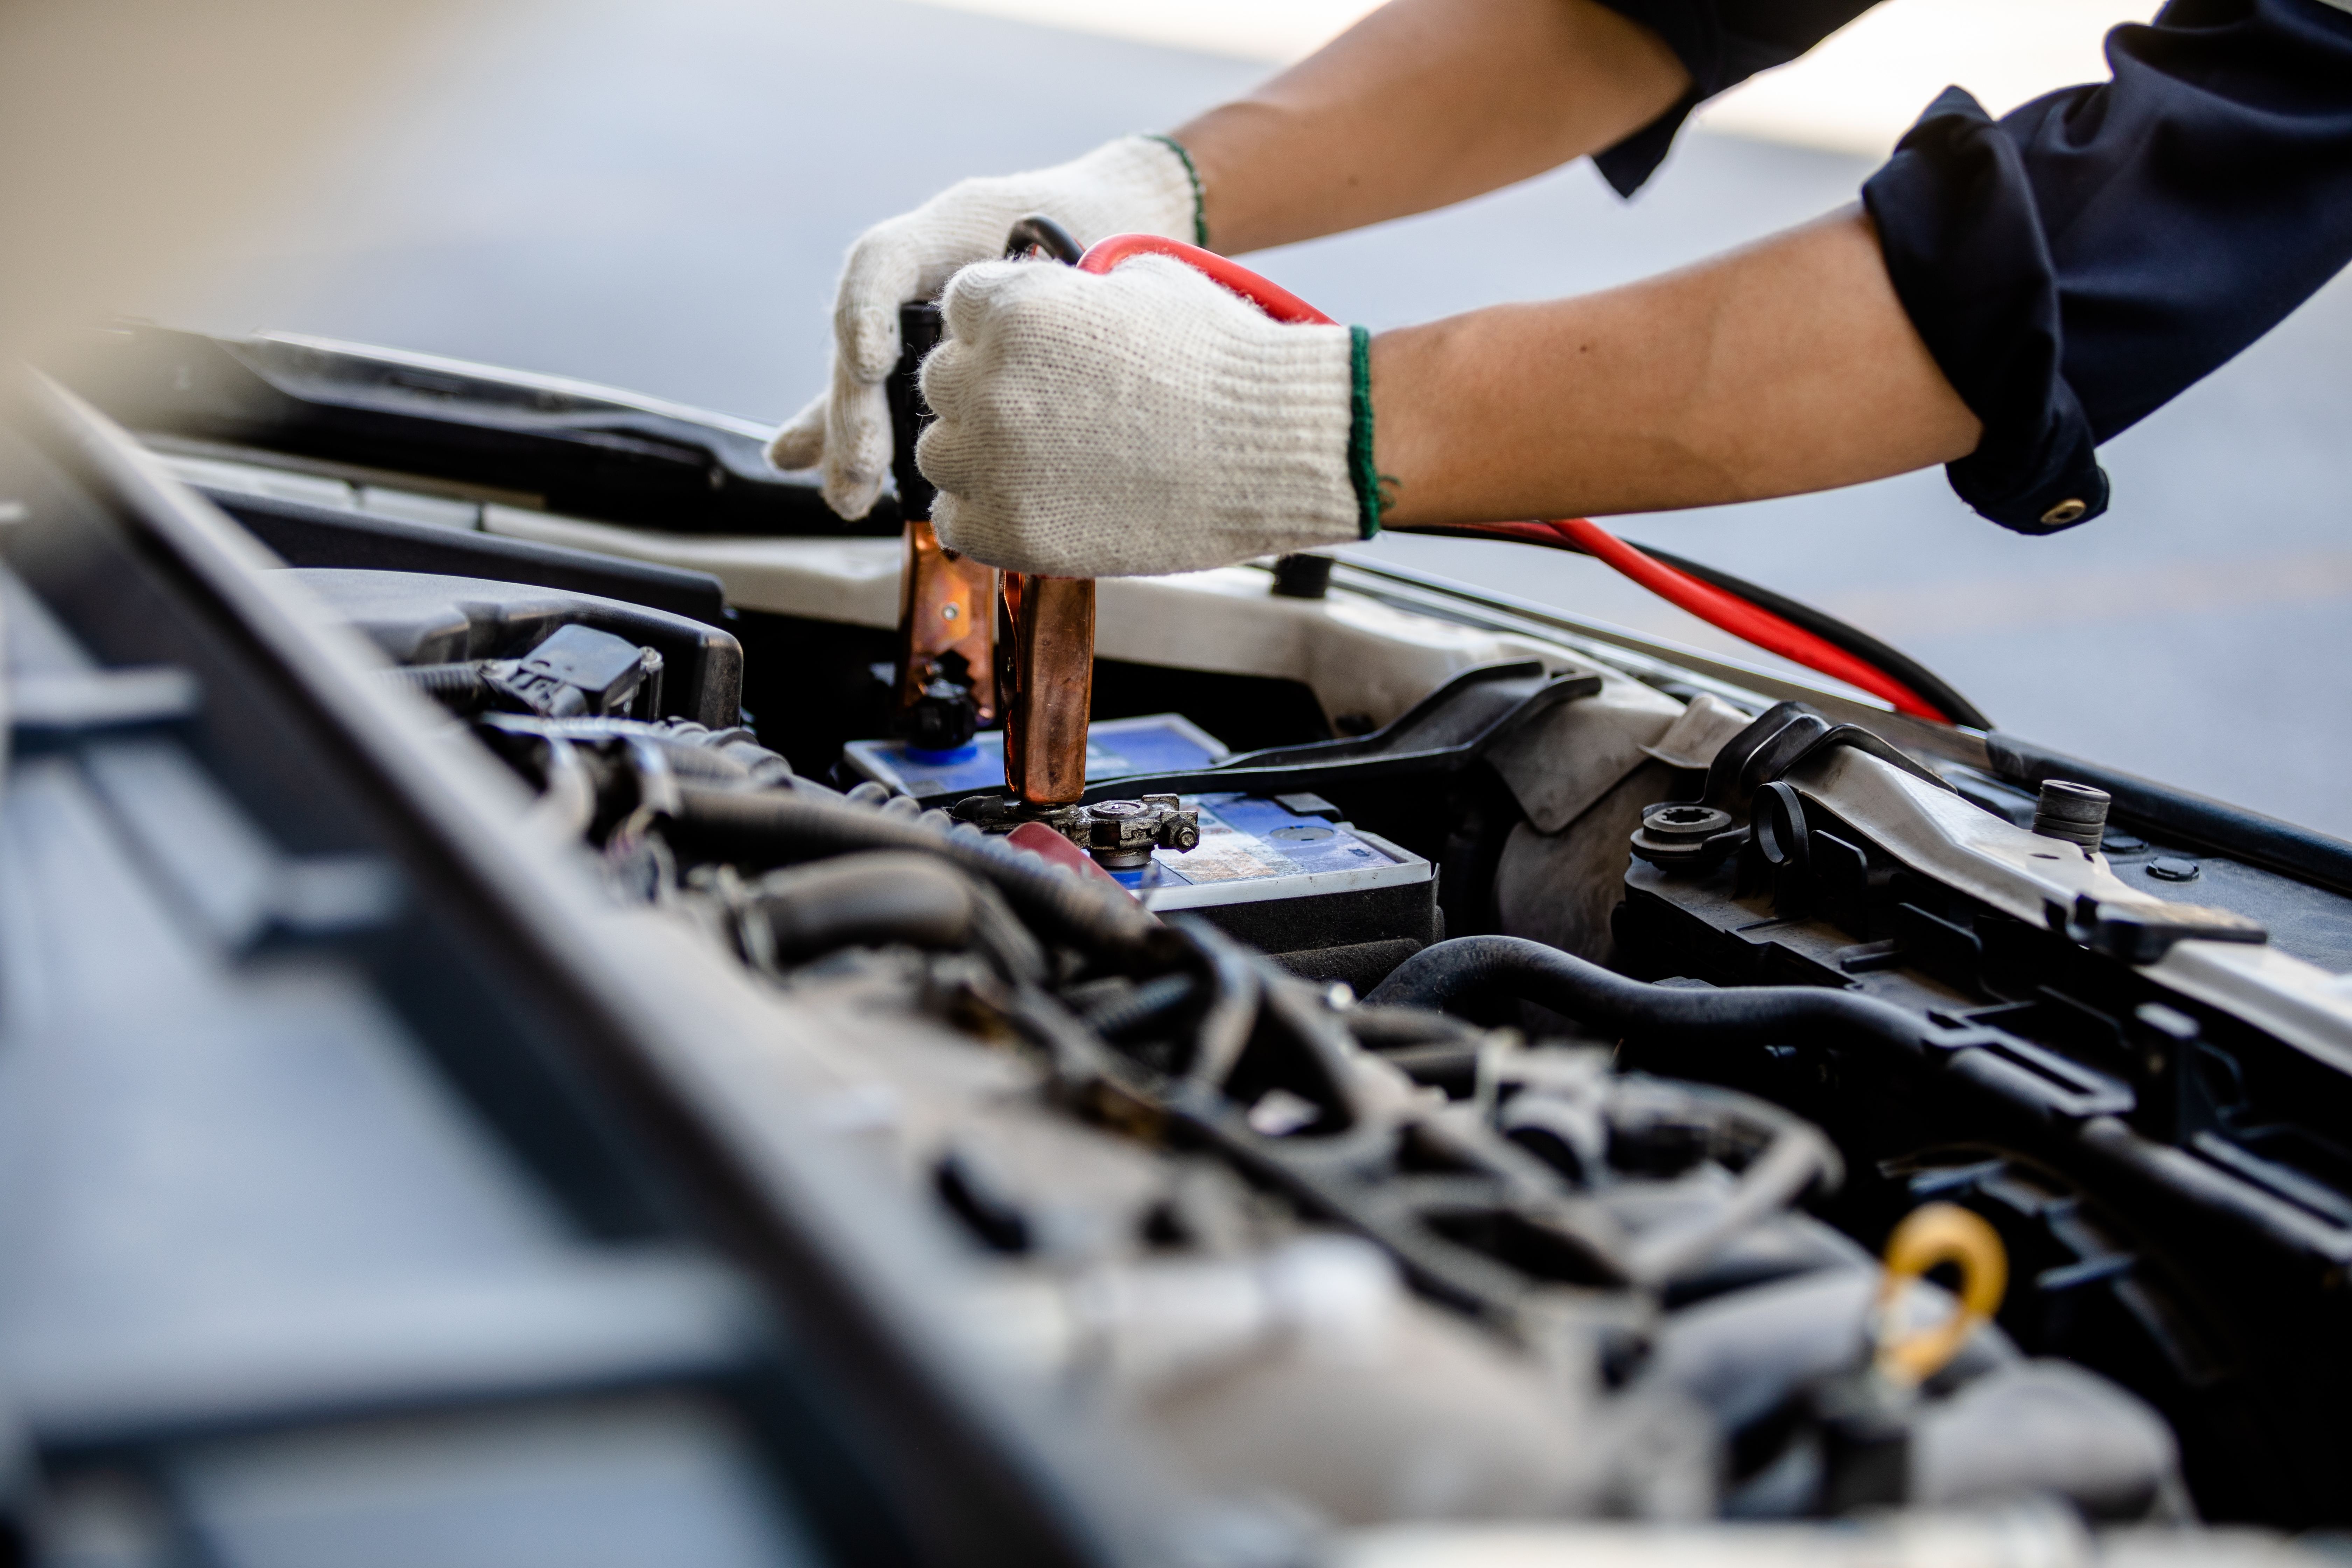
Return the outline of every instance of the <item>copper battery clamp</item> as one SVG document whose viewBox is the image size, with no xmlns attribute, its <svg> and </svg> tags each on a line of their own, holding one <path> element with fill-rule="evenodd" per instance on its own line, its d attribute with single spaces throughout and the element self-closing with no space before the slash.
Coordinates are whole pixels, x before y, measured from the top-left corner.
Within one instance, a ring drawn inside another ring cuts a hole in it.
<svg viewBox="0 0 2352 1568">
<path fill-rule="evenodd" d="M 1093 579 L 1039 576 L 1006 572 L 1003 579 L 1006 784 L 1015 798 L 1029 808 L 1075 805 L 1084 794 L 1094 650 L 1096 585 Z"/>
<path fill-rule="evenodd" d="M 923 478 L 914 460 L 915 442 L 932 416 L 922 401 L 917 376 L 921 358 L 938 342 L 941 328 L 937 306 L 917 302 L 901 308 L 902 353 L 887 387 L 894 434 L 893 468 L 905 527 L 893 708 L 897 729 L 914 746 L 932 752 L 952 751 L 969 742 L 975 730 L 998 717 L 993 570 L 941 547 L 929 520 L 935 489 Z"/>
<path fill-rule="evenodd" d="M 1013 799 L 1030 811 L 1075 805 L 1084 794 L 1094 650 L 1096 592 L 1093 579 L 1050 577 L 1007 572 L 1002 574 L 1002 688 L 1004 692 L 1006 784 Z M 1008 235 L 1005 254 L 1011 259 L 1039 252 L 1063 264 L 1075 264 L 1082 250 L 1061 226 L 1038 215 L 1018 220 Z"/>
<path fill-rule="evenodd" d="M 970 736 L 940 737 L 936 744 L 923 737 L 924 725 L 917 711 L 928 694 L 937 700 L 940 685 L 962 688 L 971 707 L 971 728 L 985 727 L 998 717 L 994 647 L 994 574 L 991 568 L 942 548 L 928 519 L 909 520 L 906 527 L 897 672 L 897 707 L 911 740 L 929 749 L 950 749 Z"/>
</svg>

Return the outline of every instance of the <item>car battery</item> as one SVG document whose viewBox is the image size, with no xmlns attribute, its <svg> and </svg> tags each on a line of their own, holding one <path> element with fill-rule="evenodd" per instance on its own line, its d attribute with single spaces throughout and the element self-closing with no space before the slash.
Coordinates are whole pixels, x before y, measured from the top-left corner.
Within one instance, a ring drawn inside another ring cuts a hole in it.
<svg viewBox="0 0 2352 1568">
<path fill-rule="evenodd" d="M 1364 992 L 1410 954 L 1444 936 L 1433 864 L 1391 842 L 1338 819 L 1339 813 L 1318 795 L 1207 794 L 1181 798 L 1199 811 L 1202 841 L 1189 853 L 1157 848 L 1148 868 L 1111 873 L 1153 911 L 1168 918 L 1194 914 L 1303 975 L 1341 980 Z"/>
<path fill-rule="evenodd" d="M 1157 914 L 1202 919 L 1306 977 L 1340 981 L 1366 992 L 1405 957 L 1444 936 L 1434 866 L 1423 857 L 1342 820 L 1342 811 L 1315 794 L 1206 793 L 1181 798 L 1199 812 L 1202 842 L 1188 853 L 1158 848 L 1148 867 L 1110 873 Z M 984 731 L 956 753 L 928 753 L 896 741 L 852 742 L 845 753 L 852 771 L 929 805 L 1003 784 L 1002 733 Z M 1089 780 L 1192 772 L 1224 759 L 1228 749 L 1179 715 L 1159 715 L 1097 722 L 1089 732 L 1087 772 Z"/>
<path fill-rule="evenodd" d="M 849 771 L 931 806 L 976 791 L 1004 788 L 1003 731 L 983 731 L 952 752 L 929 752 L 898 740 L 851 742 L 844 750 Z M 1213 765 L 1230 754 L 1228 748 L 1178 714 L 1161 714 L 1095 722 L 1088 731 L 1086 775 L 1088 780 L 1191 772 Z"/>
</svg>

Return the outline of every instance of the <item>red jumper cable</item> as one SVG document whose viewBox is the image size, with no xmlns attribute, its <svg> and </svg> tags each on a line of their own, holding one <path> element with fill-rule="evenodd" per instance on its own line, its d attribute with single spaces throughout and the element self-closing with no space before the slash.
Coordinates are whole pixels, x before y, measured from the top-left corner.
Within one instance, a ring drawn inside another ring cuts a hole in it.
<svg viewBox="0 0 2352 1568">
<path fill-rule="evenodd" d="M 1586 519 L 1449 525 L 1440 532 L 1517 541 L 1590 554 L 1683 609 L 1731 635 L 1888 701 L 1896 711 L 1948 724 L 1954 720 L 1905 682 L 1870 662 L 1774 613 L 1664 563 Z M 1317 307 L 1214 252 L 1162 237 L 1131 234 L 1108 237 L 1086 250 L 1076 265 L 1082 270 L 1102 275 L 1135 255 L 1160 255 L 1183 262 L 1280 321 L 1338 325 Z"/>
</svg>

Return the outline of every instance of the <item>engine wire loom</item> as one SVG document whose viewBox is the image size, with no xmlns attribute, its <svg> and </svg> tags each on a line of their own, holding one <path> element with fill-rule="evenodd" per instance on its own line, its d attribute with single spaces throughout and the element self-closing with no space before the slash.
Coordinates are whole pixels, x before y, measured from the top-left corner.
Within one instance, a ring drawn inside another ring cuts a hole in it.
<svg viewBox="0 0 2352 1568">
<path fill-rule="evenodd" d="M 1107 879 L 1081 877 L 904 798 L 839 798 L 742 739 L 686 728 L 499 718 L 492 722 L 509 760 L 560 789 L 565 752 L 584 763 L 595 804 L 572 816 L 603 848 L 617 889 L 684 910 L 753 971 L 807 1003 L 901 1012 L 947 1026 L 1032 1089 L 944 1121 L 905 1153 L 978 1245 L 1007 1260 L 1042 1316 L 1015 1337 L 1125 1390 L 1194 1466 L 1290 1493 L 1338 1517 L 1378 1517 L 1384 1465 L 1443 1428 L 1487 1505 L 1591 1512 L 1820 1515 L 1924 1497 L 2053 1489 L 2097 1517 L 2145 1518 L 2178 1491 L 2159 1419 L 2100 1379 L 2024 1361 L 1988 1321 L 1999 1271 L 1932 1212 L 1898 1237 L 1887 1271 L 1804 1210 L 1834 1195 L 1844 1176 L 1838 1150 L 1807 1120 L 1748 1093 L 1619 1069 L 1602 1037 L 1535 1046 L 1437 1012 L 1300 981 L 1204 923 L 1157 921 Z M 1608 975 L 1607 1005 L 1574 1004 L 1600 1027 L 1644 1031 L 1707 998 Z M 2091 1464 L 1988 1438 L 2057 1398 L 2104 1458 Z M 1398 998 L 1441 973 L 1492 938 L 1438 944 L 1399 971 Z M 1958 1303 L 1916 1277 L 1948 1257 L 1970 1268 Z M 1111 818 L 1158 832 L 1175 820 L 1164 798 Z M 893 1091 L 936 1098 L 940 1080 L 918 1074 Z"/>
</svg>

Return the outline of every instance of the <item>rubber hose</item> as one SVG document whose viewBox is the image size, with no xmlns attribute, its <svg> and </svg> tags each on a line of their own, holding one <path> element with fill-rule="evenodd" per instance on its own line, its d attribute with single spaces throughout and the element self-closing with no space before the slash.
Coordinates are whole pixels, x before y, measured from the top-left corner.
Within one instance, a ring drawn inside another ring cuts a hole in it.
<svg viewBox="0 0 2352 1568">
<path fill-rule="evenodd" d="M 884 851 L 774 871 L 753 885 L 748 911 L 764 921 L 776 957 L 788 960 L 845 946 L 901 942 L 934 950 L 958 950 L 971 941 L 976 895 L 966 877 L 931 856 Z"/>
<path fill-rule="evenodd" d="M 940 833 L 917 822 L 809 795 L 781 792 L 739 794 L 704 789 L 682 781 L 675 816 L 667 835 L 677 848 L 719 859 L 747 856 L 785 864 L 872 849 L 904 849 L 939 856 L 991 883 L 1019 916 L 1053 942 L 1123 957 L 1139 956 L 1165 928 L 1116 885 L 1072 878 L 1040 858 L 987 837 Z"/>
<path fill-rule="evenodd" d="M 1895 1047 L 1912 1055 L 1920 1051 L 1929 1027 L 1908 1012 L 1884 1000 L 1814 986 L 1765 986 L 1722 989 L 1666 986 L 1635 981 L 1539 942 L 1505 936 L 1468 936 L 1435 943 L 1403 962 L 1365 1001 L 1369 1005 L 1443 1008 L 1465 997 L 1497 992 L 1551 1009 L 1587 1025 L 1688 1043 L 1734 1045 L 1788 1043 L 1808 1037 Z"/>
</svg>

